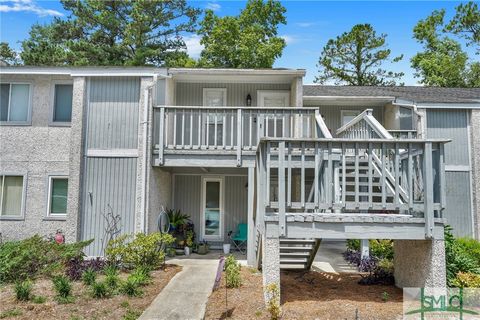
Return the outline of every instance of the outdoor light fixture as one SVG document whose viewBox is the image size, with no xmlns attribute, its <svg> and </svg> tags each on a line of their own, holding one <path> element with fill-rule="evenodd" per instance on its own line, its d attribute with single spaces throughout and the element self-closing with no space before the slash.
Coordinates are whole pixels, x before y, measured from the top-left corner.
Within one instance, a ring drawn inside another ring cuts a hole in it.
<svg viewBox="0 0 480 320">
<path fill-rule="evenodd" d="M 251 106 L 252 100 L 251 95 L 249 94 L 247 94 L 246 100 L 246 104 L 247 106 Z"/>
</svg>

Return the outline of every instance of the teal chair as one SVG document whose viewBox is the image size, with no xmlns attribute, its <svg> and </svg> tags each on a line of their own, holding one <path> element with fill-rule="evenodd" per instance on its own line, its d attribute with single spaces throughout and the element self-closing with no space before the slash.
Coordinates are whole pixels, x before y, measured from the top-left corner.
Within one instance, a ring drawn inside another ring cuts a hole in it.
<svg viewBox="0 0 480 320">
<path fill-rule="evenodd" d="M 235 248 L 243 254 L 247 253 L 246 252 L 244 248 L 245 247 L 247 242 L 248 226 L 246 223 L 239 223 L 237 229 L 237 231 L 232 237 L 233 231 L 230 231 L 228 234 L 229 237 L 231 242 Z"/>
</svg>

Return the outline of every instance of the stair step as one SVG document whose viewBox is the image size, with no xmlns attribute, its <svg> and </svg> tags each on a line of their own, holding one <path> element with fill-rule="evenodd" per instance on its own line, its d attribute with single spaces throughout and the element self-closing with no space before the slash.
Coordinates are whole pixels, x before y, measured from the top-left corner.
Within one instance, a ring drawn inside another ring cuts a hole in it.
<svg viewBox="0 0 480 320">
<path fill-rule="evenodd" d="M 280 261 L 280 264 L 298 264 L 307 263 L 308 259 L 307 258 L 299 259 L 283 259 L 281 257 Z"/>
<path fill-rule="evenodd" d="M 297 257 L 306 257 L 310 256 L 310 252 L 280 252 L 280 256 Z"/>
<path fill-rule="evenodd" d="M 287 269 L 302 270 L 306 268 L 307 267 L 303 264 L 280 264 L 280 269 Z"/>
<path fill-rule="evenodd" d="M 306 252 L 311 250 L 314 248 L 311 246 L 296 246 L 298 247 L 293 246 L 289 247 L 291 246 L 284 247 L 286 246 L 281 246 L 280 249 L 280 251 L 284 250 L 301 251 L 302 251 Z"/>
<path fill-rule="evenodd" d="M 303 244 L 303 243 L 307 244 L 311 244 L 315 243 L 315 240 L 311 239 L 291 239 L 288 238 L 284 239 L 280 239 L 280 242 L 281 244 L 286 243 L 292 244 L 294 243 L 299 244 Z"/>
</svg>

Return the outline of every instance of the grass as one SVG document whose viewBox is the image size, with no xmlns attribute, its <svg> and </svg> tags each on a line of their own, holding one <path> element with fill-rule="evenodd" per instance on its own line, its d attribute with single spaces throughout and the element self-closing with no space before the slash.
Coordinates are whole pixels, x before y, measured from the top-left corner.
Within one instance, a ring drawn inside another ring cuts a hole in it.
<svg viewBox="0 0 480 320">
<path fill-rule="evenodd" d="M 33 303 L 38 304 L 42 304 L 46 302 L 47 298 L 44 296 L 35 296 L 31 299 Z"/>
<path fill-rule="evenodd" d="M 16 299 L 19 301 L 26 301 L 30 300 L 31 296 L 32 287 L 33 287 L 32 283 L 28 280 L 23 281 L 15 283 L 14 289 L 15 291 Z"/>
<path fill-rule="evenodd" d="M 22 315 L 22 311 L 15 308 L 14 309 L 8 310 L 1 313 L 0 314 L 0 319 L 4 319 L 12 317 L 14 317 Z"/>
<path fill-rule="evenodd" d="M 141 311 L 132 309 L 128 309 L 124 316 L 123 315 L 123 320 L 136 320 L 142 313 Z"/>
</svg>

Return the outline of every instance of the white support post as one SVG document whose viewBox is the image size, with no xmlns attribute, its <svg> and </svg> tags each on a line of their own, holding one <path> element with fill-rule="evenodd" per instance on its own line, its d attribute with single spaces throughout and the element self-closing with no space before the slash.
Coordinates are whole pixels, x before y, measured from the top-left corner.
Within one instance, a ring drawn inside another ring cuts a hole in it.
<svg viewBox="0 0 480 320">
<path fill-rule="evenodd" d="M 247 262 L 249 266 L 254 266 L 256 257 L 255 252 L 255 243 L 256 229 L 254 215 L 255 207 L 254 209 L 255 179 L 255 167 L 248 167 L 248 206 L 247 210 L 248 210 L 247 216 L 248 220 L 248 225 L 247 248 Z"/>
<path fill-rule="evenodd" d="M 425 239 L 433 239 L 434 218 L 433 197 L 433 187 L 432 152 L 432 146 L 431 142 L 426 142 L 424 145 L 424 195 L 424 209 L 425 231 Z"/>
<path fill-rule="evenodd" d="M 360 246 L 361 252 L 361 257 L 362 259 L 370 257 L 369 256 L 369 240 L 367 239 L 362 239 L 361 242 Z"/>
<path fill-rule="evenodd" d="M 160 110 L 159 130 L 159 148 L 158 152 L 159 152 L 157 165 L 163 165 L 164 151 L 164 141 L 165 121 L 165 107 L 161 107 Z"/>
<path fill-rule="evenodd" d="M 279 223 L 279 230 L 280 236 L 286 236 L 286 210 L 285 187 L 285 141 L 280 141 L 278 148 L 279 148 L 278 153 L 278 207 L 279 217 L 278 215 Z"/>
<path fill-rule="evenodd" d="M 237 167 L 241 167 L 242 163 L 242 109 L 238 109 L 237 112 Z"/>
</svg>

